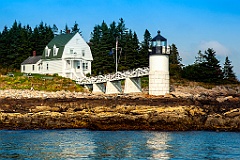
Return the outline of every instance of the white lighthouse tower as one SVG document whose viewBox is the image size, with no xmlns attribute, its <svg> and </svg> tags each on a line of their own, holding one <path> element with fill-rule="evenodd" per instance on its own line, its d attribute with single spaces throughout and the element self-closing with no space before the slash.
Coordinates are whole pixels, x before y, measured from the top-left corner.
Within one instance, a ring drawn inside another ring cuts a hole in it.
<svg viewBox="0 0 240 160">
<path fill-rule="evenodd" d="M 160 35 L 160 31 L 158 31 L 158 35 L 152 39 L 152 49 L 150 53 L 149 54 L 149 69 L 150 67 L 149 76 L 149 95 L 165 95 L 165 94 L 170 92 L 170 84 L 169 79 L 170 81 L 169 72 L 169 61 L 170 49 L 171 48 L 167 47 L 167 39 L 163 37 Z"/>
</svg>

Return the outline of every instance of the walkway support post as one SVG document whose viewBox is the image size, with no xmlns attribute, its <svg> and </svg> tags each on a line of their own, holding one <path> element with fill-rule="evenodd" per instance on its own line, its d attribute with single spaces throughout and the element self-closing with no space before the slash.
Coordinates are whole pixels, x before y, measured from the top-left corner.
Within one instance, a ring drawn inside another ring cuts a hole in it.
<svg viewBox="0 0 240 160">
<path fill-rule="evenodd" d="M 122 92 L 121 83 L 120 79 L 118 82 L 118 80 L 116 81 L 107 81 L 106 88 L 106 94 L 121 94 Z"/>
<path fill-rule="evenodd" d="M 105 93 L 106 92 L 106 88 L 104 84 L 105 83 L 95 83 L 94 82 L 93 87 L 92 93 L 96 93 L 94 94 L 99 93 Z"/>
<path fill-rule="evenodd" d="M 124 93 L 128 94 L 129 93 L 137 93 L 142 92 L 141 87 L 141 78 L 137 77 L 133 78 L 126 78 L 125 82 Z"/>
</svg>

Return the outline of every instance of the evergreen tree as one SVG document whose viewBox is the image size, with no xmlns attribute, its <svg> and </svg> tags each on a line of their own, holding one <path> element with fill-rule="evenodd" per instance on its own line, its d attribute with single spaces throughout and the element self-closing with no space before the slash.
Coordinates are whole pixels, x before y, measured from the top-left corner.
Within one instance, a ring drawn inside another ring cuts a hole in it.
<svg viewBox="0 0 240 160">
<path fill-rule="evenodd" d="M 67 24 L 66 23 L 63 33 L 66 34 L 70 33 L 70 30 Z"/>
<path fill-rule="evenodd" d="M 101 72 L 102 73 L 107 73 L 112 72 L 114 71 L 113 64 L 113 60 L 109 55 L 110 51 L 111 51 L 113 46 L 110 44 L 112 44 L 111 41 L 109 31 L 108 25 L 103 21 L 101 25 L 101 33 L 100 50 L 100 54 L 102 59 Z"/>
<path fill-rule="evenodd" d="M 206 50 L 203 56 L 205 60 L 205 62 L 201 63 L 204 73 L 202 79 L 206 82 L 216 83 L 220 83 L 223 78 L 222 70 L 221 69 L 220 62 L 216 57 L 216 53 L 213 49 L 209 48 L 208 48 L 207 52 Z"/>
<path fill-rule="evenodd" d="M 75 20 L 74 26 L 72 28 L 72 33 L 77 33 L 78 32 L 81 36 L 82 34 L 79 27 L 78 26 L 77 22 Z"/>
<path fill-rule="evenodd" d="M 151 38 L 152 40 L 150 32 L 146 29 L 144 33 L 143 42 L 141 44 L 141 48 L 139 54 L 140 52 L 139 60 L 140 62 L 139 67 L 148 67 L 149 65 L 149 50 L 151 43 Z"/>
<path fill-rule="evenodd" d="M 90 46 L 93 57 L 92 68 L 92 73 L 93 75 L 97 75 L 100 74 L 101 70 L 102 60 L 102 56 L 100 54 L 100 49 L 101 33 L 101 27 L 100 25 L 96 25 L 91 33 Z"/>
<path fill-rule="evenodd" d="M 195 58 L 195 62 L 193 63 L 198 64 L 205 62 L 204 61 L 204 57 L 202 56 L 204 56 L 201 51 L 200 49 L 198 53 L 198 54 Z"/>
<path fill-rule="evenodd" d="M 233 71 L 233 65 L 232 67 L 231 62 L 228 57 L 228 55 L 225 60 L 224 66 L 223 69 L 223 79 L 227 82 L 236 82 L 238 81 L 234 72 Z"/>
<path fill-rule="evenodd" d="M 132 44 L 131 48 L 134 50 L 132 51 L 134 55 L 134 63 L 133 68 L 137 68 L 140 67 L 142 62 L 141 61 L 141 55 L 139 51 L 140 51 L 140 49 L 138 37 L 135 31 L 133 34 L 132 40 Z"/>
<path fill-rule="evenodd" d="M 125 23 L 123 19 L 124 18 L 120 18 L 117 26 L 118 37 L 121 42 L 122 38 L 126 33 L 127 29 L 125 25 Z"/>
<path fill-rule="evenodd" d="M 190 65 L 187 66 L 183 68 L 183 77 L 188 79 L 200 82 L 217 83 L 222 83 L 223 76 L 219 60 L 216 57 L 216 53 L 213 49 L 207 48 L 209 49 L 205 51 L 204 54 L 201 54 L 201 52 L 198 52 L 198 56 L 197 56 L 194 64 Z"/>
<path fill-rule="evenodd" d="M 57 34 L 58 36 L 58 27 L 54 24 L 53 23 L 52 31 L 56 37 Z"/>
<path fill-rule="evenodd" d="M 7 26 L 5 26 L 1 34 L 0 41 L 0 68 L 7 68 L 9 67 L 9 63 L 7 59 L 7 55 L 9 52 L 8 50 L 11 37 L 9 37 L 9 30 Z"/>
<path fill-rule="evenodd" d="M 138 52 L 138 47 L 139 49 L 138 43 L 138 39 L 136 33 L 133 33 L 132 30 L 128 30 L 130 31 L 124 35 L 123 35 L 122 39 L 124 43 L 125 42 L 122 46 L 123 47 L 122 51 L 123 50 L 120 66 L 121 66 L 120 70 L 126 70 L 130 69 L 135 68 L 137 67 L 136 62 L 136 60 Z"/>
<path fill-rule="evenodd" d="M 51 27 L 46 24 L 45 25 L 42 21 L 38 26 L 35 27 L 31 38 L 33 43 L 33 50 L 35 50 L 37 54 L 38 55 L 42 55 L 44 49 L 49 42 L 53 39 L 54 35 L 54 34 Z"/>
<path fill-rule="evenodd" d="M 169 58 L 170 70 L 170 76 L 173 76 L 177 78 L 180 78 L 182 74 L 182 65 L 181 63 L 182 59 L 179 54 L 178 50 L 175 44 L 172 44 L 170 47 L 170 54 Z"/>
</svg>

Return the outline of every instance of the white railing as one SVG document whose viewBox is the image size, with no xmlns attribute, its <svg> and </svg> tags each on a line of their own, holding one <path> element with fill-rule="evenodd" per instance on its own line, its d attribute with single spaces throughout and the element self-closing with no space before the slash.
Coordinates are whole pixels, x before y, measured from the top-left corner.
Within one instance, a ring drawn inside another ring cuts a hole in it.
<svg viewBox="0 0 240 160">
<path fill-rule="evenodd" d="M 80 78 L 76 80 L 77 83 L 82 85 L 85 84 L 103 83 L 107 82 L 108 81 L 122 80 L 123 79 L 136 77 L 140 77 L 149 75 L 149 68 L 147 67 L 143 67 L 145 68 L 139 68 L 131 70 L 124 71 L 122 72 L 118 71 L 117 73 L 102 75 L 100 75 L 92 77 L 86 77 Z"/>
</svg>

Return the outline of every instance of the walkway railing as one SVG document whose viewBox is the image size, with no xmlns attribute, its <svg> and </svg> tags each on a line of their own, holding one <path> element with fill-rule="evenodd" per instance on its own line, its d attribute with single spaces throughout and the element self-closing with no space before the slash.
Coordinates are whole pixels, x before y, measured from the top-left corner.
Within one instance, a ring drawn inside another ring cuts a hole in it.
<svg viewBox="0 0 240 160">
<path fill-rule="evenodd" d="M 103 83 L 104 83 L 108 81 L 113 81 L 120 80 L 128 78 L 140 77 L 149 75 L 149 68 L 147 67 L 142 67 L 144 68 L 139 68 L 131 70 L 124 71 L 122 72 L 118 71 L 117 73 L 102 75 L 100 75 L 92 77 L 85 77 L 77 79 L 77 83 L 82 85 L 86 84 Z"/>
</svg>

